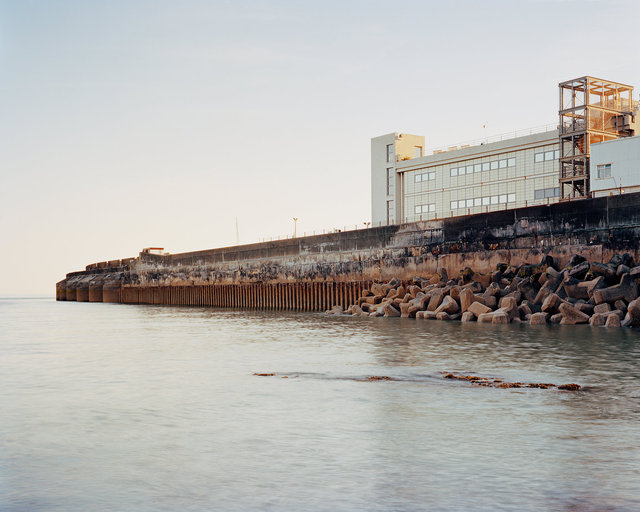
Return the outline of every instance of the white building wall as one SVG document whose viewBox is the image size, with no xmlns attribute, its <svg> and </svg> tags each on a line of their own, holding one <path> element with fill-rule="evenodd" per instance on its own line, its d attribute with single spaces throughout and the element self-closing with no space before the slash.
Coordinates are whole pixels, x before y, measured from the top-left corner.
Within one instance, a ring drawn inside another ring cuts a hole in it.
<svg viewBox="0 0 640 512">
<path fill-rule="evenodd" d="M 591 178 L 590 182 L 591 190 L 595 193 L 618 188 L 618 192 L 625 188 L 640 186 L 640 136 L 634 136 L 590 145 L 590 172 Z M 602 166 L 599 173 L 598 166 Z M 617 193 L 613 190 L 612 193 Z"/>
<path fill-rule="evenodd" d="M 394 201 L 395 187 L 395 179 L 393 183 L 393 190 L 388 190 L 388 169 L 392 169 L 393 176 L 395 177 L 395 155 L 391 159 L 387 158 L 387 146 L 394 145 L 397 135 L 396 133 L 391 133 L 371 139 L 371 187 L 372 209 L 372 225 L 386 225 L 388 216 L 388 201 Z M 395 214 L 390 221 L 390 223 L 395 223 Z M 391 206 L 395 209 L 395 201 Z"/>
<path fill-rule="evenodd" d="M 401 176 L 400 197 L 401 206 L 396 222 L 409 222 L 492 211 L 554 202 L 558 201 L 558 154 L 559 147 L 557 130 L 438 154 L 396 163 L 396 172 Z"/>
</svg>

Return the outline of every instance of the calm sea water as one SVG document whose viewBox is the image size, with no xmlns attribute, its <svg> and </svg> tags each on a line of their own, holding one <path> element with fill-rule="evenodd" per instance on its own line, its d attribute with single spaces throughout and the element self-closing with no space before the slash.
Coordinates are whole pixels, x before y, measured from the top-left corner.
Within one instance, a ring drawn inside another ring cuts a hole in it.
<svg viewBox="0 0 640 512">
<path fill-rule="evenodd" d="M 640 511 L 640 331 L 588 327 L 500 326 L 377 318 L 326 317 L 320 314 L 231 311 L 213 309 L 56 302 L 50 299 L 0 299 L 0 511 L 250 511 L 254 510 L 355 511 L 497 511 Z M 576 393 L 553 390 L 481 388 L 441 378 L 449 369 L 515 381 L 579 383 L 587 389 Z M 398 381 L 361 382 L 370 375 L 394 376 Z M 277 373 L 274 377 L 254 377 L 253 372 Z"/>
</svg>

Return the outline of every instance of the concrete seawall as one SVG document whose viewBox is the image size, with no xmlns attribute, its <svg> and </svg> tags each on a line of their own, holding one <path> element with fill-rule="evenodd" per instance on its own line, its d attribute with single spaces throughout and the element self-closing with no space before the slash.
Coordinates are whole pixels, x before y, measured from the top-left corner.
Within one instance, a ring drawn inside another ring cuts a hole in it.
<svg viewBox="0 0 640 512">
<path fill-rule="evenodd" d="M 591 261 L 607 261 L 614 253 L 629 252 L 638 260 L 638 241 L 640 234 L 640 193 L 615 196 L 406 224 L 163 256 L 145 253 L 133 258 L 89 265 L 85 271 L 72 273 L 58 283 L 56 296 L 58 300 L 144 304 L 163 304 L 315 311 L 352 303 L 352 298 L 376 281 L 384 281 L 396 277 L 408 283 L 414 276 L 432 275 L 446 269 L 449 276 L 455 276 L 467 266 L 480 273 L 489 273 L 501 261 L 516 265 L 537 262 L 545 255 L 550 255 L 562 265 L 579 252 Z"/>
</svg>

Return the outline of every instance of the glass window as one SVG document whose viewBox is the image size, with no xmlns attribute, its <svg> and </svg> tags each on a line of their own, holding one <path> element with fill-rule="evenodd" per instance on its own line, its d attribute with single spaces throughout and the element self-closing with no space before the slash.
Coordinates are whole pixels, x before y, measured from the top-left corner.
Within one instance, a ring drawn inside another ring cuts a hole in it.
<svg viewBox="0 0 640 512">
<path fill-rule="evenodd" d="M 453 210 L 457 209 L 458 205 L 458 202 L 456 201 L 451 201 L 450 205 L 450 209 Z"/>
<path fill-rule="evenodd" d="M 514 193 L 510 194 L 508 194 L 508 202 L 515 202 L 516 200 L 516 194 Z"/>
<path fill-rule="evenodd" d="M 508 165 L 509 167 L 513 167 L 516 166 L 516 159 L 514 158 L 509 158 L 508 161 Z"/>
<path fill-rule="evenodd" d="M 555 150 L 554 153 L 554 159 L 559 159 L 559 152 L 560 154 L 559 150 Z"/>
<path fill-rule="evenodd" d="M 394 222 L 394 216 L 395 218 L 394 211 L 394 202 L 395 201 L 391 200 L 387 202 L 387 222 L 389 223 Z"/>
<path fill-rule="evenodd" d="M 610 178 L 611 176 L 611 170 L 612 164 L 608 163 L 610 164 L 605 164 L 597 165 L 597 177 L 600 179 L 606 178 Z"/>
<path fill-rule="evenodd" d="M 503 159 L 499 161 L 499 168 L 506 168 L 508 164 L 508 160 L 504 159 Z"/>
<path fill-rule="evenodd" d="M 387 195 L 391 195 L 394 194 L 395 184 L 395 175 L 394 168 L 387 168 Z"/>
<path fill-rule="evenodd" d="M 505 194 L 499 196 L 499 203 L 507 203 L 507 195 Z"/>
<path fill-rule="evenodd" d="M 416 206 L 415 206 L 414 210 L 415 214 L 421 214 L 422 212 L 422 207 L 418 205 Z"/>
<path fill-rule="evenodd" d="M 450 171 L 450 175 L 453 177 L 458 175 L 458 168 L 451 168 Z"/>
<path fill-rule="evenodd" d="M 544 160 L 544 153 L 536 153 L 534 156 L 534 162 L 536 163 L 543 162 Z"/>
<path fill-rule="evenodd" d="M 436 173 L 434 172 L 430 172 L 428 176 L 429 176 L 429 180 L 435 180 L 436 178 Z"/>
<path fill-rule="evenodd" d="M 484 162 L 486 163 L 482 163 L 482 171 L 489 171 L 490 169 L 490 163 L 488 162 Z"/>
<path fill-rule="evenodd" d="M 490 197 L 487 196 L 482 198 L 482 205 L 485 206 L 489 205 L 490 203 Z"/>
<path fill-rule="evenodd" d="M 414 177 L 414 182 L 417 183 L 421 182 L 422 180 L 423 175 L 421 174 L 416 174 Z"/>
<path fill-rule="evenodd" d="M 474 201 L 474 206 L 481 206 L 481 198 L 475 198 Z"/>
<path fill-rule="evenodd" d="M 474 166 L 472 165 L 468 165 L 470 166 L 466 166 L 466 170 L 467 174 L 472 174 L 474 171 Z"/>
<path fill-rule="evenodd" d="M 466 173 L 466 167 L 463 166 L 458 168 L 458 175 L 465 175 Z"/>
<path fill-rule="evenodd" d="M 473 199 L 467 199 L 466 202 L 466 207 L 469 208 L 473 207 Z"/>
<path fill-rule="evenodd" d="M 491 196 L 491 202 L 492 206 L 494 204 L 498 204 L 498 196 Z"/>
<path fill-rule="evenodd" d="M 546 188 L 548 189 L 544 189 L 545 194 L 545 198 L 554 197 L 554 188 Z"/>
<path fill-rule="evenodd" d="M 415 146 L 414 149 L 414 158 L 418 158 L 422 156 L 422 147 L 419 146 Z"/>
<path fill-rule="evenodd" d="M 392 144 L 390 144 L 386 146 L 386 161 L 388 162 L 392 162 L 393 160 L 394 149 L 394 145 Z"/>
<path fill-rule="evenodd" d="M 560 191 L 559 187 L 555 187 L 557 188 L 554 188 L 554 197 L 559 197 L 560 195 Z"/>
<path fill-rule="evenodd" d="M 499 165 L 498 161 L 493 161 L 490 163 L 491 169 L 491 170 L 495 170 L 498 169 Z"/>
<path fill-rule="evenodd" d="M 475 174 L 476 173 L 481 172 L 482 168 L 481 164 L 476 164 L 473 166 Z"/>
<path fill-rule="evenodd" d="M 548 160 L 553 160 L 554 158 L 554 151 L 547 151 L 544 153 L 544 157 L 545 161 Z"/>
<path fill-rule="evenodd" d="M 429 205 L 429 212 L 434 212 L 436 211 L 436 207 L 435 203 Z"/>
<path fill-rule="evenodd" d="M 538 200 L 539 199 L 543 199 L 544 197 L 544 189 L 539 189 L 534 191 L 534 199 Z"/>
</svg>

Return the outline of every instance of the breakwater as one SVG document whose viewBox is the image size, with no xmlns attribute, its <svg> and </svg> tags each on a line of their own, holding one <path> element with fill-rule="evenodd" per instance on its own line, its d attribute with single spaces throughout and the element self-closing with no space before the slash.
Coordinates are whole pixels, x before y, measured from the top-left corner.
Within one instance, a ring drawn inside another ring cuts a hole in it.
<svg viewBox="0 0 640 512">
<path fill-rule="evenodd" d="M 248 245 L 169 255 L 160 255 L 143 252 L 136 257 L 88 265 L 84 271 L 70 273 L 55 286 L 57 300 L 143 304 L 162 304 L 309 311 L 322 311 L 338 306 L 345 308 L 354 303 L 375 283 L 386 282 L 396 277 L 404 287 L 413 284 L 415 278 L 446 274 L 457 277 L 467 267 L 479 274 L 490 274 L 501 263 L 516 267 L 538 262 L 545 256 L 551 256 L 559 267 L 564 267 L 574 254 L 580 254 L 590 262 L 607 263 L 615 254 L 628 253 L 639 262 L 638 243 L 640 232 L 640 194 L 624 194 L 615 196 L 467 216 L 296 238 Z"/>
</svg>

